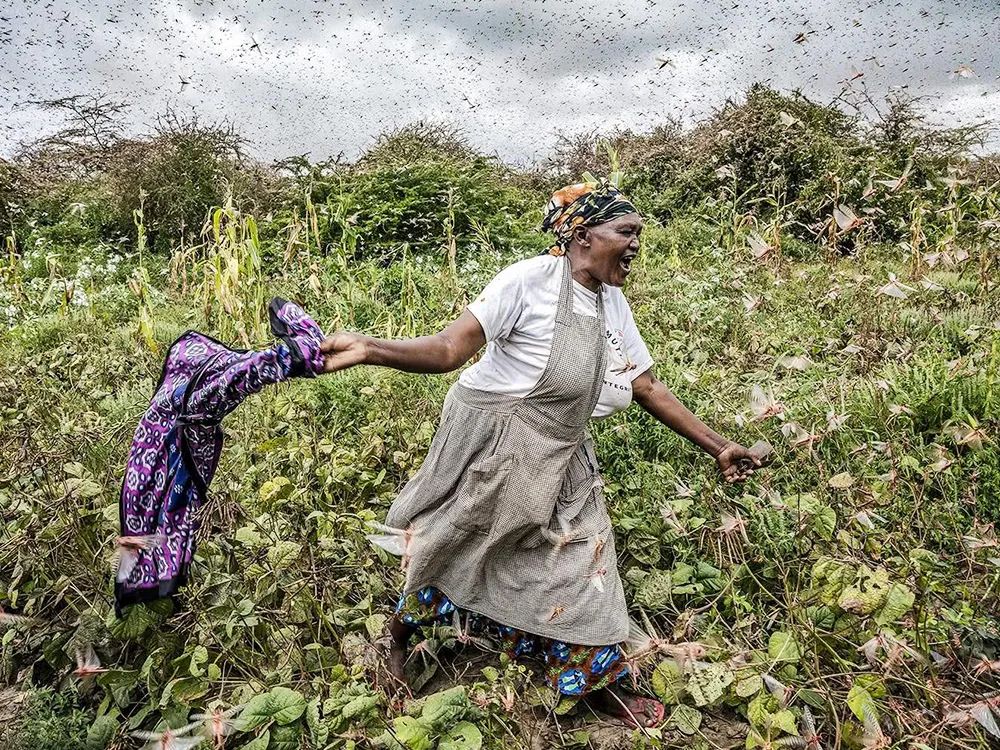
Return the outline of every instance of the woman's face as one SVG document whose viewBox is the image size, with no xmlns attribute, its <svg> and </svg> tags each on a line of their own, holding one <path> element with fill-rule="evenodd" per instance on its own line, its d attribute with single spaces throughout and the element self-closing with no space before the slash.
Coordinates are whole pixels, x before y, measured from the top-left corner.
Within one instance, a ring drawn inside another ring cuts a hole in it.
<svg viewBox="0 0 1000 750">
<path fill-rule="evenodd" d="M 644 222 L 638 213 L 630 213 L 599 225 L 589 227 L 577 238 L 582 244 L 589 243 L 583 254 L 586 258 L 586 270 L 593 277 L 603 283 L 618 287 L 622 286 L 630 272 L 632 263 L 640 248 L 640 237 Z"/>
</svg>

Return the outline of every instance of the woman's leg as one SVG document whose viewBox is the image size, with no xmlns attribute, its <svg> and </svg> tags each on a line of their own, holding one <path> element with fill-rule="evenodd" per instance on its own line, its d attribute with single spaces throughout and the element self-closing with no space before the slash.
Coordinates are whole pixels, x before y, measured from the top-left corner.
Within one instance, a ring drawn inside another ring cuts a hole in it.
<svg viewBox="0 0 1000 750">
<path fill-rule="evenodd" d="M 627 692 L 621 686 L 621 681 L 630 674 L 622 649 L 618 644 L 592 647 L 544 639 L 545 656 L 549 683 L 562 694 L 581 698 L 591 707 L 633 725 L 647 727 L 655 726 L 663 721 L 664 707 L 660 702 Z"/>
<path fill-rule="evenodd" d="M 418 630 L 417 626 L 405 623 L 397 612 L 390 621 L 389 630 L 391 638 L 389 650 L 389 670 L 392 677 L 402 684 L 406 685 L 405 664 L 407 657 L 407 650 L 411 636 Z"/>
<path fill-rule="evenodd" d="M 393 677 L 402 684 L 406 685 L 405 668 L 409 643 L 412 636 L 423 626 L 450 622 L 456 608 L 441 591 L 432 586 L 427 586 L 415 592 L 401 596 L 397 604 L 396 611 L 389 624 L 389 632 L 391 637 L 389 655 L 389 670 Z"/>
<path fill-rule="evenodd" d="M 476 615 L 466 616 L 466 623 L 475 634 L 484 633 L 497 641 L 502 649 L 512 658 L 544 658 L 548 683 L 563 695 L 583 698 L 592 708 L 638 726 L 651 727 L 663 722 L 664 708 L 658 701 L 628 693 L 618 683 L 629 674 L 621 647 L 617 644 L 609 646 L 587 646 L 567 643 L 531 634 Z M 389 669 L 394 677 L 405 685 L 404 669 L 410 637 L 424 625 L 452 623 L 456 607 L 441 590 L 429 586 L 401 597 L 389 626 L 390 638 Z"/>
</svg>

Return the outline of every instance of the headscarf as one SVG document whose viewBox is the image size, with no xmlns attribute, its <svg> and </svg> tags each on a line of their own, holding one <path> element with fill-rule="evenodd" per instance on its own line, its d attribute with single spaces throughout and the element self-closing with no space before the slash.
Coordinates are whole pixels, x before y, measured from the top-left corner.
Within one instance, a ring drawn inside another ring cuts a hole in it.
<svg viewBox="0 0 1000 750">
<path fill-rule="evenodd" d="M 547 250 L 550 254 L 558 256 L 564 255 L 568 248 L 574 229 L 579 226 L 595 226 L 636 211 L 634 205 L 619 191 L 617 187 L 603 178 L 600 182 L 587 182 L 568 185 L 555 192 L 546 207 L 545 217 L 541 225 L 542 231 L 551 231 L 555 236 L 555 243 Z"/>
</svg>

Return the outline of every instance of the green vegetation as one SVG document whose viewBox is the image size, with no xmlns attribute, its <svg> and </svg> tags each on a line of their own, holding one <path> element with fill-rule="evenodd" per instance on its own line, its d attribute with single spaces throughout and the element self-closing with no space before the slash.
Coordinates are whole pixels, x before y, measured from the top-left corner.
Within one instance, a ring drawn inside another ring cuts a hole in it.
<svg viewBox="0 0 1000 750">
<path fill-rule="evenodd" d="M 197 714 L 241 704 L 227 748 L 453 748 L 559 746 L 797 747 L 815 723 L 826 747 L 986 747 L 1000 698 L 1000 454 L 995 443 L 1000 425 L 1000 171 L 996 160 L 968 155 L 976 132 L 929 131 L 903 102 L 891 102 L 874 128 L 848 113 L 758 87 L 696 128 L 566 137 L 545 170 L 518 170 L 476 153 L 451 131 L 419 124 L 387 135 L 357 162 L 254 164 L 231 129 L 166 118 L 146 140 L 121 137 L 107 102 L 62 101 L 94 126 L 35 145 L 0 171 L 0 608 L 32 619 L 0 618 L 0 684 L 11 685 L 0 735 L 16 748 L 133 747 L 129 733 L 185 726 Z M 665 382 L 705 421 L 746 444 L 765 438 L 778 449 L 774 466 L 739 488 L 719 482 L 712 461 L 635 408 L 594 425 L 626 588 L 635 619 L 669 646 L 650 649 L 640 683 L 669 705 L 669 722 L 646 735 L 598 727 L 589 712 L 553 698 L 520 664 L 475 658 L 448 627 L 431 634 L 411 663 L 424 687 L 419 700 L 391 706 L 376 685 L 373 642 L 381 636 L 402 580 L 397 563 L 364 539 L 427 451 L 444 394 L 458 374 L 433 378 L 365 368 L 268 390 L 250 400 L 227 421 L 227 444 L 202 526 L 193 579 L 178 602 L 132 607 L 120 621 L 112 614 L 110 556 L 118 529 L 117 494 L 132 429 L 148 401 L 166 345 L 190 326 L 245 345 L 267 346 L 264 303 L 272 294 L 297 299 L 329 330 L 348 328 L 384 337 L 439 331 L 501 267 L 546 245 L 533 231 L 550 190 L 583 173 L 621 169 L 623 185 L 649 218 L 642 255 L 625 290 Z M 69 676 L 78 651 L 91 644 L 107 669 L 88 683 Z M 144 167 L 121 172 L 137 152 Z"/>
</svg>

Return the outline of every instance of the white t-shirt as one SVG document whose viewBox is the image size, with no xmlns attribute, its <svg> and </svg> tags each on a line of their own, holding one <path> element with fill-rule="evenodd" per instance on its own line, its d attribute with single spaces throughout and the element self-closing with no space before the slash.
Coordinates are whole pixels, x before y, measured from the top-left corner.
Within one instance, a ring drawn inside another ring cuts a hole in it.
<svg viewBox="0 0 1000 750">
<path fill-rule="evenodd" d="M 519 261 L 500 271 L 468 308 L 480 322 L 488 343 L 484 356 L 474 365 L 463 372 L 458 382 L 467 387 L 521 397 L 526 396 L 538 382 L 544 370 L 552 344 L 559 293 L 563 277 L 562 258 L 546 254 Z M 607 349 L 607 364 L 602 390 L 592 416 L 604 417 L 626 408 L 632 401 L 632 381 L 652 366 L 653 362 L 646 345 L 636 327 L 632 312 L 620 288 L 605 285 L 604 300 Z M 597 316 L 597 294 L 574 280 L 574 313 Z"/>
</svg>

